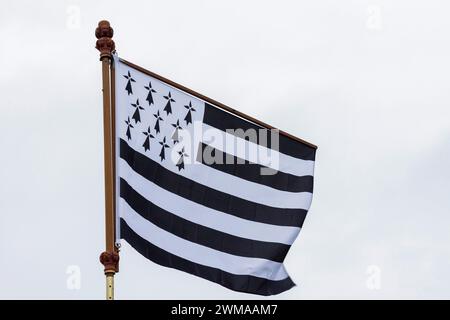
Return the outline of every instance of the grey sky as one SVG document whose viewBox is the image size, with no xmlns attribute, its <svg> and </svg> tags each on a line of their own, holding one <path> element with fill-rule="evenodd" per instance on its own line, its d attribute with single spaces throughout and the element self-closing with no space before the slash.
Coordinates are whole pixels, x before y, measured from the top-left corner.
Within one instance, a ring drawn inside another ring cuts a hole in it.
<svg viewBox="0 0 450 320">
<path fill-rule="evenodd" d="M 314 200 L 303 229 L 286 260 L 287 270 L 298 286 L 276 298 L 450 298 L 450 231 L 450 108 L 450 55 L 448 1 L 401 0 L 393 1 L 172 1 L 74 1 L 3 1 L 0 13 L 0 109 L 0 277 L 0 298 L 35 298 L 102 299 L 104 295 L 104 278 L 98 258 L 104 247 L 101 70 L 95 45 L 94 31 L 99 19 L 109 19 L 115 31 L 114 37 L 119 55 L 220 101 L 318 145 Z M 125 244 L 121 256 L 121 270 L 116 279 L 116 297 L 120 299 L 209 298 L 253 298 L 257 296 L 235 293 L 205 280 L 151 263 Z M 81 289 L 68 290 L 66 269 L 72 265 L 80 266 Z M 379 288 L 371 291 L 372 270 L 381 271 Z"/>
</svg>

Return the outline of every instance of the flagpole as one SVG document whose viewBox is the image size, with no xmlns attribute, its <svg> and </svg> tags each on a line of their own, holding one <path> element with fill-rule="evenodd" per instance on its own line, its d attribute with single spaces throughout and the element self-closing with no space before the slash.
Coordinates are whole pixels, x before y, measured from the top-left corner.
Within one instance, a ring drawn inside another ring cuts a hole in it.
<svg viewBox="0 0 450 320">
<path fill-rule="evenodd" d="M 104 271 L 106 278 L 106 300 L 114 300 L 114 274 L 118 272 L 119 260 L 118 250 L 115 246 L 115 154 L 114 109 L 114 98 L 111 94 L 112 89 L 112 53 L 115 49 L 115 45 L 112 39 L 113 35 L 113 30 L 108 21 L 103 20 L 98 23 L 98 26 L 95 31 L 95 35 L 98 40 L 96 42 L 96 47 L 100 52 L 100 60 L 102 64 L 102 80 L 103 102 L 103 119 L 104 141 L 104 163 L 105 197 L 105 234 L 106 246 L 105 250 L 100 256 L 100 261 L 104 266 Z"/>
</svg>

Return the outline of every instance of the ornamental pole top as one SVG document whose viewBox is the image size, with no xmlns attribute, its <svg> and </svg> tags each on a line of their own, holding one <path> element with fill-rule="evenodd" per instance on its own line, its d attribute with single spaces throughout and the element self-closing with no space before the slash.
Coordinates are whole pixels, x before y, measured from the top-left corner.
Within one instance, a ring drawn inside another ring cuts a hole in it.
<svg viewBox="0 0 450 320">
<path fill-rule="evenodd" d="M 112 38 L 114 33 L 112 28 L 110 25 L 109 21 L 105 20 L 101 20 L 98 24 L 98 26 L 95 31 L 95 35 L 98 40 L 96 42 L 96 47 L 100 52 L 100 61 L 104 58 L 111 59 L 112 53 L 115 49 L 115 44 Z"/>
</svg>

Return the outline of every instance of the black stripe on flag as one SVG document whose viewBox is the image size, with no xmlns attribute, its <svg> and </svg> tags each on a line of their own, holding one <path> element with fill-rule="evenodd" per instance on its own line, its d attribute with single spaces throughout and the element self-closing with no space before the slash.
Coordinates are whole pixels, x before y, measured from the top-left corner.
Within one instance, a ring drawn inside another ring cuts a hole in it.
<svg viewBox="0 0 450 320">
<path fill-rule="evenodd" d="M 132 209 L 144 218 L 160 228 L 184 239 L 220 251 L 239 256 L 261 258 L 282 263 L 290 247 L 291 246 L 285 244 L 261 241 L 248 239 L 232 235 L 201 225 L 197 224 L 173 214 L 157 206 L 145 198 L 133 189 L 122 177 L 120 180 L 120 197 L 124 199 Z"/>
<path fill-rule="evenodd" d="M 285 279 L 276 281 L 249 275 L 235 275 L 216 268 L 198 264 L 170 253 L 152 244 L 135 233 L 127 224 L 125 220 L 121 218 L 120 223 L 121 238 L 125 240 L 136 250 L 148 259 L 160 265 L 184 271 L 219 284 L 230 289 L 241 292 L 257 294 L 266 296 L 278 294 L 291 288 L 295 285 L 289 276 Z"/>
<path fill-rule="evenodd" d="M 224 152 L 201 142 L 198 151 L 197 160 L 203 164 L 211 167 L 215 169 L 235 176 L 240 178 L 277 189 L 282 191 L 297 192 L 313 192 L 313 176 L 297 176 L 279 171 L 271 175 L 264 175 L 260 173 L 265 169 L 268 170 L 269 168 L 249 161 Z M 211 157 L 211 159 L 207 158 L 205 157 Z"/>
<path fill-rule="evenodd" d="M 230 129 L 234 130 L 241 129 L 245 132 L 246 130 L 251 129 L 258 130 L 264 128 L 256 124 L 252 123 L 237 116 L 206 103 L 205 104 L 205 109 L 203 122 L 211 126 L 223 131 Z M 283 135 L 279 135 L 279 152 L 297 158 L 305 160 L 314 160 L 316 150 L 313 148 L 289 138 Z M 270 129 L 267 134 L 267 142 L 260 141 L 259 135 L 257 135 L 258 144 L 271 148 L 271 140 Z"/>
<path fill-rule="evenodd" d="M 123 139 L 120 139 L 120 158 L 126 161 L 131 168 L 137 173 L 160 187 L 187 199 L 210 208 L 245 219 L 253 221 L 276 225 L 301 227 L 308 211 L 303 209 L 283 208 L 278 208 L 265 205 L 246 200 L 214 189 L 184 177 L 165 168 L 161 165 L 130 147 Z"/>
</svg>

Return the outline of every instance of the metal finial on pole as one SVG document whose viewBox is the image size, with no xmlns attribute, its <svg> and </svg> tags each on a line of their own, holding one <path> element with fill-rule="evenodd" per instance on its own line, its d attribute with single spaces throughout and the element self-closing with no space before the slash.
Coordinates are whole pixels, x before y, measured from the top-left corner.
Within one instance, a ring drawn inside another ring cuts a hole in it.
<svg viewBox="0 0 450 320">
<path fill-rule="evenodd" d="M 115 48 L 115 44 L 112 39 L 113 35 L 113 30 L 108 21 L 103 20 L 98 23 L 98 26 L 95 31 L 95 35 L 98 40 L 96 42 L 96 47 L 100 52 L 100 59 L 102 63 L 102 79 L 103 101 L 103 116 L 104 138 L 104 165 L 105 187 L 105 226 L 106 246 L 105 251 L 100 256 L 100 261 L 104 266 L 104 270 L 106 277 L 106 300 L 114 300 L 114 274 L 118 272 L 119 260 L 119 255 L 115 245 L 115 157 L 114 150 L 115 152 L 114 111 L 114 105 L 113 101 L 114 97 L 111 96 L 112 84 L 112 72 L 111 68 L 112 54 Z"/>
</svg>

